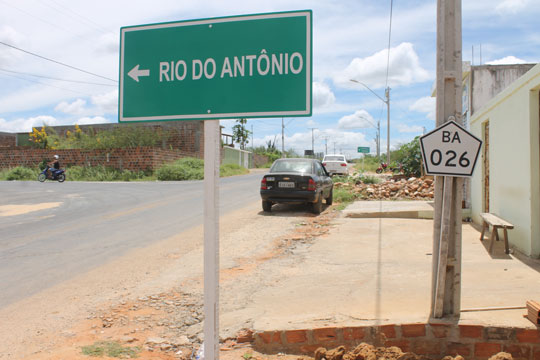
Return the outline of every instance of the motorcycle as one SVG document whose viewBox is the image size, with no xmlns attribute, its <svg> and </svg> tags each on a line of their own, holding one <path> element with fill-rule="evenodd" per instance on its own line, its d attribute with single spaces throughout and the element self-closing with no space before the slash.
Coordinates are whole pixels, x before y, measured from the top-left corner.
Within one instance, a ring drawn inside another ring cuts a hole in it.
<svg viewBox="0 0 540 360">
<path fill-rule="evenodd" d="M 376 173 L 379 174 L 383 173 L 387 168 L 388 166 L 388 164 L 384 162 L 381 162 L 379 167 L 376 169 Z"/>
<path fill-rule="evenodd" d="M 57 170 L 53 168 L 46 167 L 38 176 L 38 181 L 43 182 L 47 179 L 52 180 L 56 180 L 59 182 L 64 182 L 66 178 L 65 171 L 64 169 L 59 169 Z"/>
</svg>

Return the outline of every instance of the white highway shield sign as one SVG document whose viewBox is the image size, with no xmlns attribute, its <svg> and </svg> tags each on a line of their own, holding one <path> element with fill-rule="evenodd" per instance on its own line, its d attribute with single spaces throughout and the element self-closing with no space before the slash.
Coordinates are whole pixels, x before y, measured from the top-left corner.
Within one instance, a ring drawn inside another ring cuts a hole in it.
<svg viewBox="0 0 540 360">
<path fill-rule="evenodd" d="M 464 129 L 453 121 L 449 121 L 440 126 L 436 129 L 420 138 L 421 151 L 426 174 L 431 175 L 453 176 L 460 177 L 471 177 L 479 154 L 482 141 Z"/>
</svg>

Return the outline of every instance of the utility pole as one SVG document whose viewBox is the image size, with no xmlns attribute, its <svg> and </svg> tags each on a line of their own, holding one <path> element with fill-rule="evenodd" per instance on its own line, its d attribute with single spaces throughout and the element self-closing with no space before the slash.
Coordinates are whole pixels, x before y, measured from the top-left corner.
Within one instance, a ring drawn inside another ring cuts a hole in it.
<svg viewBox="0 0 540 360">
<path fill-rule="evenodd" d="M 328 146 L 328 141 L 329 137 L 327 136 L 324 137 L 325 143 L 325 155 L 329 154 L 328 153 L 328 149 L 327 144 Z"/>
<path fill-rule="evenodd" d="M 431 312 L 431 318 L 455 318 L 459 316 L 461 304 L 461 269 L 462 247 L 462 196 L 463 178 L 448 176 L 435 176 L 435 197 L 434 216 Z M 436 118 L 437 127 L 451 120 L 455 120 L 458 124 L 462 124 L 462 36 L 461 27 L 462 23 L 461 0 L 437 0 L 437 43 Z"/>
<path fill-rule="evenodd" d="M 312 148 L 313 158 L 315 157 L 314 150 L 314 130 L 318 128 L 310 128 L 312 131 Z"/>
<path fill-rule="evenodd" d="M 390 165 L 390 87 L 387 87 L 385 93 L 386 97 L 386 101 L 385 102 L 387 106 L 387 163 L 389 167 Z"/>
<path fill-rule="evenodd" d="M 286 157 L 285 156 L 284 137 L 284 130 L 285 128 L 284 123 L 284 119 L 282 116 L 282 158 Z"/>
<path fill-rule="evenodd" d="M 254 151 L 254 137 L 253 124 L 251 125 L 251 129 L 252 145 L 252 151 Z"/>
</svg>

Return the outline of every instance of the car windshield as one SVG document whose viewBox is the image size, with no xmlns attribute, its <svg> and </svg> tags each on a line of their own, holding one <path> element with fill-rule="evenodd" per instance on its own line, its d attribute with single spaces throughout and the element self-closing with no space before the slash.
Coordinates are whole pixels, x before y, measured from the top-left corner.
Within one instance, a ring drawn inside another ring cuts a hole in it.
<svg viewBox="0 0 540 360">
<path fill-rule="evenodd" d="M 284 172 L 312 173 L 312 161 L 290 161 L 282 160 L 280 161 L 276 161 L 273 165 L 270 170 L 271 173 Z"/>
<path fill-rule="evenodd" d="M 343 156 L 326 156 L 324 159 L 324 161 L 343 161 L 344 163 L 345 159 Z"/>
</svg>

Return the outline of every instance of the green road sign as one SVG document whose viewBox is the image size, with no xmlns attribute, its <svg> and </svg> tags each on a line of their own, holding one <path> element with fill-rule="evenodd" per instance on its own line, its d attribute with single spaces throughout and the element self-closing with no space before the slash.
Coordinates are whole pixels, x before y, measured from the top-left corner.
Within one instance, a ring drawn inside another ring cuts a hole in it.
<svg viewBox="0 0 540 360">
<path fill-rule="evenodd" d="M 368 153 L 370 152 L 370 148 L 368 147 L 358 147 L 358 151 L 356 152 L 361 153 Z"/>
<path fill-rule="evenodd" d="M 237 118 L 246 117 L 277 117 L 312 116 L 312 11 L 300 11 L 205 19 L 125 27 L 121 28 L 120 55 L 119 122 Z"/>
</svg>

